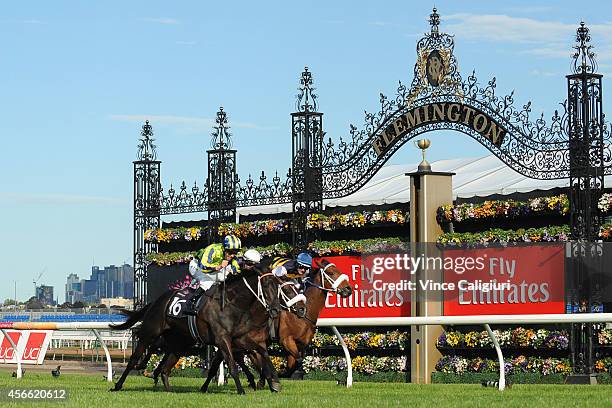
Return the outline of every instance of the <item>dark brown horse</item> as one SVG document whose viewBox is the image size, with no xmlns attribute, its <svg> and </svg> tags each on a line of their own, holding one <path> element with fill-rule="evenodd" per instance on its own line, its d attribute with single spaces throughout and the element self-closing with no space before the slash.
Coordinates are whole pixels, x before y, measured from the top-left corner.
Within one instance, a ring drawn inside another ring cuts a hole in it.
<svg viewBox="0 0 612 408">
<path fill-rule="evenodd" d="M 300 316 L 282 309 L 279 318 L 275 322 L 280 344 L 288 354 L 287 361 L 287 369 L 282 373 L 278 373 L 282 377 L 290 377 L 298 366 L 298 362 L 302 360 L 305 349 L 311 342 L 316 330 L 316 325 L 320 312 L 325 306 L 325 301 L 328 294 L 338 293 L 343 299 L 352 295 L 352 288 L 349 283 L 348 276 L 343 273 L 333 264 L 323 258 L 313 269 L 304 282 L 304 293 L 307 299 L 305 316 Z M 219 352 L 211 364 L 207 380 L 203 387 L 205 389 L 217 370 L 223 357 Z M 263 362 L 260 357 L 252 353 L 250 356 L 258 371 L 262 374 L 260 378 L 259 387 L 263 387 L 265 379 L 262 369 Z M 236 355 L 236 361 L 241 361 L 240 357 Z M 252 377 L 246 370 L 247 378 Z M 263 347 L 265 344 L 260 343 Z"/>
<path fill-rule="evenodd" d="M 251 331 L 266 328 L 270 316 L 275 317 L 280 309 L 278 301 L 278 280 L 269 274 L 260 277 L 258 269 L 227 278 L 225 285 L 225 298 L 222 302 L 221 284 L 216 286 L 205 294 L 208 298 L 198 313 L 196 323 L 199 334 L 205 343 L 217 346 L 229 367 L 230 374 L 234 379 L 239 394 L 243 394 L 244 390 L 239 380 L 237 367 L 233 357 L 232 346 L 233 339 L 241 339 L 239 346 L 249 350 L 256 350 L 263 358 L 263 370 L 270 385 L 271 390 L 275 391 L 280 388 L 280 383 L 265 348 L 245 337 Z M 115 329 L 127 329 L 142 321 L 141 325 L 137 330 L 137 345 L 124 372 L 112 390 L 120 390 L 129 372 L 140 363 L 145 352 L 163 344 L 166 351 L 178 355 L 184 350 L 191 348 L 194 342 L 185 319 L 178 319 L 167 316 L 167 310 L 174 292 L 167 292 L 151 304 L 132 314 L 125 323 L 110 326 Z"/>
<path fill-rule="evenodd" d="M 232 340 L 232 345 L 235 352 L 234 359 L 243 370 L 247 377 L 250 386 L 254 389 L 256 389 L 255 379 L 244 363 L 244 352 L 251 352 L 261 356 L 267 355 L 267 342 L 269 335 L 269 326 L 261 326 L 235 337 Z M 286 277 L 278 277 L 279 285 L 278 293 L 279 305 L 283 311 L 300 316 L 305 316 L 306 312 L 305 301 L 305 295 L 299 294 L 295 287 L 295 282 Z M 170 352 L 162 346 L 157 351 L 165 353 L 164 356 L 155 369 L 153 375 L 156 384 L 160 374 L 165 388 L 169 390 L 168 378 L 173 367 L 181 355 L 186 355 L 195 350 L 184 350 L 180 353 Z M 209 370 L 210 376 L 200 390 L 206 392 L 211 379 L 223 359 L 223 355 L 219 351 L 218 356 L 218 361 L 214 360 Z M 265 271 L 269 270 L 273 258 L 266 258 L 260 264 L 259 268 Z M 254 344 L 258 345 L 256 348 Z"/>
</svg>

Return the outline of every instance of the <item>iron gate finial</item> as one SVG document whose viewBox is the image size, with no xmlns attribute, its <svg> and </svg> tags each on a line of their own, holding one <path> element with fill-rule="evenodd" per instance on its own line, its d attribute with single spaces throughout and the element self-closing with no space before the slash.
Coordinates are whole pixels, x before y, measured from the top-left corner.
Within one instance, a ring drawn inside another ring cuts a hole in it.
<svg viewBox="0 0 612 408">
<path fill-rule="evenodd" d="M 593 47 L 590 43 L 591 39 L 588 28 L 584 22 L 581 22 L 576 31 L 576 41 L 577 45 L 574 45 L 575 52 L 572 56 L 573 60 L 572 69 L 576 74 L 587 73 L 595 73 L 597 69 L 597 66 L 595 58 L 596 55 L 593 51 Z"/>
<path fill-rule="evenodd" d="M 216 126 L 213 126 L 214 131 L 211 133 L 212 137 L 211 144 L 212 148 L 216 150 L 224 150 L 231 149 L 232 145 L 231 135 L 232 135 L 229 131 L 230 127 L 228 124 L 227 114 L 221 105 L 216 115 Z"/>
<path fill-rule="evenodd" d="M 431 26 L 431 34 L 433 35 L 437 35 L 439 31 L 440 17 L 441 16 L 437 13 L 437 9 L 438 8 L 434 7 L 430 16 L 429 22 Z"/>
<path fill-rule="evenodd" d="M 138 159 L 143 161 L 154 160 L 156 159 L 156 147 L 154 143 L 152 127 L 149 122 L 149 120 L 146 120 L 145 125 L 142 126 L 140 143 L 138 147 L 137 155 Z"/>
</svg>

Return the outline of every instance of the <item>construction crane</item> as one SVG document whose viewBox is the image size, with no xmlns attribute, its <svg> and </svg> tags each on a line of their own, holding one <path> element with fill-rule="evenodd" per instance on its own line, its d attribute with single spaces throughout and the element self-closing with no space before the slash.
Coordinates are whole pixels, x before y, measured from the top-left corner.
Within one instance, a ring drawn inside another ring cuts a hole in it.
<svg viewBox="0 0 612 408">
<path fill-rule="evenodd" d="M 41 276 L 42 277 L 46 270 L 46 267 L 44 267 L 42 271 L 39 274 L 37 278 L 33 280 L 34 288 L 35 289 L 34 294 L 35 298 L 37 295 L 36 290 L 38 286 L 37 284 L 40 280 Z"/>
</svg>

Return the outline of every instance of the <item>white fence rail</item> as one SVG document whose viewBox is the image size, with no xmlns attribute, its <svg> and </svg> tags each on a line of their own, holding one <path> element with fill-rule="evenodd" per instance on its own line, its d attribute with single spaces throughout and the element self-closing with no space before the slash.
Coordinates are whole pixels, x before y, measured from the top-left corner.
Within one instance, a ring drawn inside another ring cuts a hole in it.
<svg viewBox="0 0 612 408">
<path fill-rule="evenodd" d="M 331 327 L 338 338 L 345 354 L 348 372 L 347 381 L 347 387 L 352 387 L 352 371 L 350 353 L 337 328 L 351 326 L 400 326 L 423 325 L 483 325 L 487 331 L 493 343 L 498 356 L 500 368 L 499 389 L 503 390 L 505 386 L 504 360 L 501 348 L 491 329 L 489 324 L 548 324 L 559 323 L 563 324 L 580 323 L 605 323 L 612 322 L 612 313 L 581 313 L 577 314 L 499 315 L 457 316 L 398 317 L 376 318 L 322 318 L 318 320 L 317 327 Z M 3 332 L 5 329 L 24 330 L 91 330 L 104 349 L 107 361 L 108 381 L 112 381 L 112 364 L 109 352 L 103 338 L 98 331 L 102 329 L 109 330 L 109 322 L 63 322 L 53 323 L 31 322 L 3 322 L 0 326 Z M 21 379 L 21 362 L 18 356 L 17 362 L 17 377 Z"/>
</svg>

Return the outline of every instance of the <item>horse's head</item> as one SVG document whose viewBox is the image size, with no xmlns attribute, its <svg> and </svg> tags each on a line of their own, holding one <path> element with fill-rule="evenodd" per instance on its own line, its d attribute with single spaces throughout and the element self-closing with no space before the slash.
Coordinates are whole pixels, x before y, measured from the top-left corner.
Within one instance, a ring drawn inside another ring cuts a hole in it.
<svg viewBox="0 0 612 408">
<path fill-rule="evenodd" d="M 306 299 L 305 295 L 299 292 L 299 284 L 286 276 L 277 277 L 278 281 L 279 279 L 278 295 L 280 306 L 284 309 L 295 313 L 298 317 L 304 317 L 306 314 Z"/>
<path fill-rule="evenodd" d="M 343 298 L 349 297 L 352 293 L 352 288 L 349 282 L 349 277 L 341 272 L 336 266 L 336 265 L 324 259 L 321 260 L 313 263 L 313 269 L 310 274 L 310 278 L 320 289 L 331 292 L 336 292 Z"/>
<path fill-rule="evenodd" d="M 275 318 L 279 315 L 281 308 L 279 300 L 279 282 L 275 276 L 269 272 L 268 273 L 264 273 L 258 276 L 258 287 L 260 288 L 262 300 L 271 318 Z"/>
</svg>

